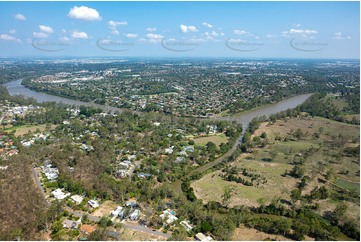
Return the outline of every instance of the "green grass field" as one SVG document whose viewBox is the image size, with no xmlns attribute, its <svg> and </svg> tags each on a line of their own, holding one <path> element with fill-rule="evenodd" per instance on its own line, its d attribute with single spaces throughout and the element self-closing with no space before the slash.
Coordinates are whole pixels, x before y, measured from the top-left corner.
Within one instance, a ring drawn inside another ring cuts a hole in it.
<svg viewBox="0 0 361 242">
<path fill-rule="evenodd" d="M 218 146 L 222 143 L 226 143 L 228 142 L 228 138 L 224 135 L 226 134 L 221 134 L 217 135 L 212 135 L 205 137 L 192 138 L 196 145 L 200 145 L 205 146 L 208 142 L 212 142 Z"/>
<path fill-rule="evenodd" d="M 360 195 L 360 183 L 354 183 L 347 181 L 343 179 L 337 179 L 336 183 L 335 184 L 339 186 L 348 190 L 353 190 L 355 189 Z"/>
<path fill-rule="evenodd" d="M 37 130 L 38 128 L 42 133 L 46 128 L 46 124 L 41 124 L 43 125 L 30 125 L 14 126 L 10 128 L 4 130 L 7 132 L 10 132 L 15 131 L 15 136 L 20 136 L 26 134 L 30 131 L 33 132 Z M 51 125 L 51 129 L 53 129 L 57 126 L 55 125 Z"/>
</svg>

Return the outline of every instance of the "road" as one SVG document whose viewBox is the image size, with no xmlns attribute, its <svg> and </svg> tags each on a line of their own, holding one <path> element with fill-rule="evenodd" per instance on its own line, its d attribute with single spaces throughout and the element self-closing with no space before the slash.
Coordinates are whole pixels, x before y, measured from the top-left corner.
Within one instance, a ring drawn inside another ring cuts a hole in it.
<svg viewBox="0 0 361 242">
<path fill-rule="evenodd" d="M 158 231 L 154 231 L 151 229 L 147 227 L 137 224 L 129 223 L 125 223 L 124 226 L 124 228 L 130 229 L 143 232 L 157 236 L 161 236 L 167 238 L 167 239 L 171 237 L 171 234 L 166 234 Z"/>
<path fill-rule="evenodd" d="M 35 169 L 33 165 L 32 169 L 32 173 L 34 177 L 36 184 L 41 193 L 44 198 L 45 203 L 46 207 L 49 207 L 50 205 L 51 204 L 47 201 L 45 193 L 40 181 L 36 170 Z"/>
</svg>

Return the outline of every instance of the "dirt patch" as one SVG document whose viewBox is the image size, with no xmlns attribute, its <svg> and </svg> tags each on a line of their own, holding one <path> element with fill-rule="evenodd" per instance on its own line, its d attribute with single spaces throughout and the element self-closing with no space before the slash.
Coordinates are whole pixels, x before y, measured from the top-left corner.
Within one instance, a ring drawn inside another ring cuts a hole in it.
<svg viewBox="0 0 361 242">
<path fill-rule="evenodd" d="M 102 217 L 103 216 L 109 216 L 111 212 L 112 211 L 117 208 L 118 205 L 115 203 L 111 201 L 105 201 L 104 203 L 100 204 L 99 208 L 98 208 L 91 214 L 94 216 Z"/>
<path fill-rule="evenodd" d="M 120 240 L 125 241 L 151 241 L 149 240 L 156 241 L 164 241 L 168 240 L 164 237 L 154 235 L 139 231 L 135 231 L 130 229 L 124 229 L 124 230 L 120 237 Z"/>
<path fill-rule="evenodd" d="M 232 241 L 261 241 L 268 240 L 287 241 L 291 241 L 291 240 L 283 236 L 279 235 L 275 235 L 262 232 L 252 228 L 246 228 L 245 226 L 241 226 L 241 227 L 236 229 L 232 237 Z"/>
</svg>

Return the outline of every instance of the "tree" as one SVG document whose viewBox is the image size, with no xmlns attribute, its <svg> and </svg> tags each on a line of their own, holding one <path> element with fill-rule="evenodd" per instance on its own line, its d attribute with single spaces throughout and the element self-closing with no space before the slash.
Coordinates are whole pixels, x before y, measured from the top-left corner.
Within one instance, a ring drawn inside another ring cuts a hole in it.
<svg viewBox="0 0 361 242">
<path fill-rule="evenodd" d="M 338 204 L 337 205 L 334 211 L 333 212 L 333 219 L 336 224 L 340 222 L 340 220 L 342 220 L 344 216 L 347 209 L 347 207 L 346 203 L 343 202 Z"/>
<path fill-rule="evenodd" d="M 224 193 L 222 196 L 222 202 L 224 205 L 228 205 L 229 202 L 232 196 L 232 194 L 234 190 L 234 188 L 230 186 L 227 186 L 226 188 L 225 186 Z"/>
</svg>

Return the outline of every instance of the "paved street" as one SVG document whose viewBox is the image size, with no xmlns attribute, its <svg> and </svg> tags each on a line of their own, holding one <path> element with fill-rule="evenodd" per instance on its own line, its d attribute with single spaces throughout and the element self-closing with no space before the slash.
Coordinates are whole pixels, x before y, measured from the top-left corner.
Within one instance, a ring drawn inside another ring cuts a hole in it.
<svg viewBox="0 0 361 242">
<path fill-rule="evenodd" d="M 36 183 L 42 195 L 43 195 L 46 207 L 49 207 L 50 205 L 51 204 L 47 201 L 44 190 L 39 179 L 37 172 L 33 166 L 32 169 L 32 173 L 34 177 Z"/>
<path fill-rule="evenodd" d="M 129 223 L 125 223 L 124 226 L 124 228 L 135 230 L 143 232 L 150 234 L 152 234 L 156 236 L 161 236 L 166 238 L 170 238 L 171 236 L 171 234 L 166 234 L 158 231 L 154 231 L 151 229 L 147 227 L 137 224 Z"/>
</svg>

